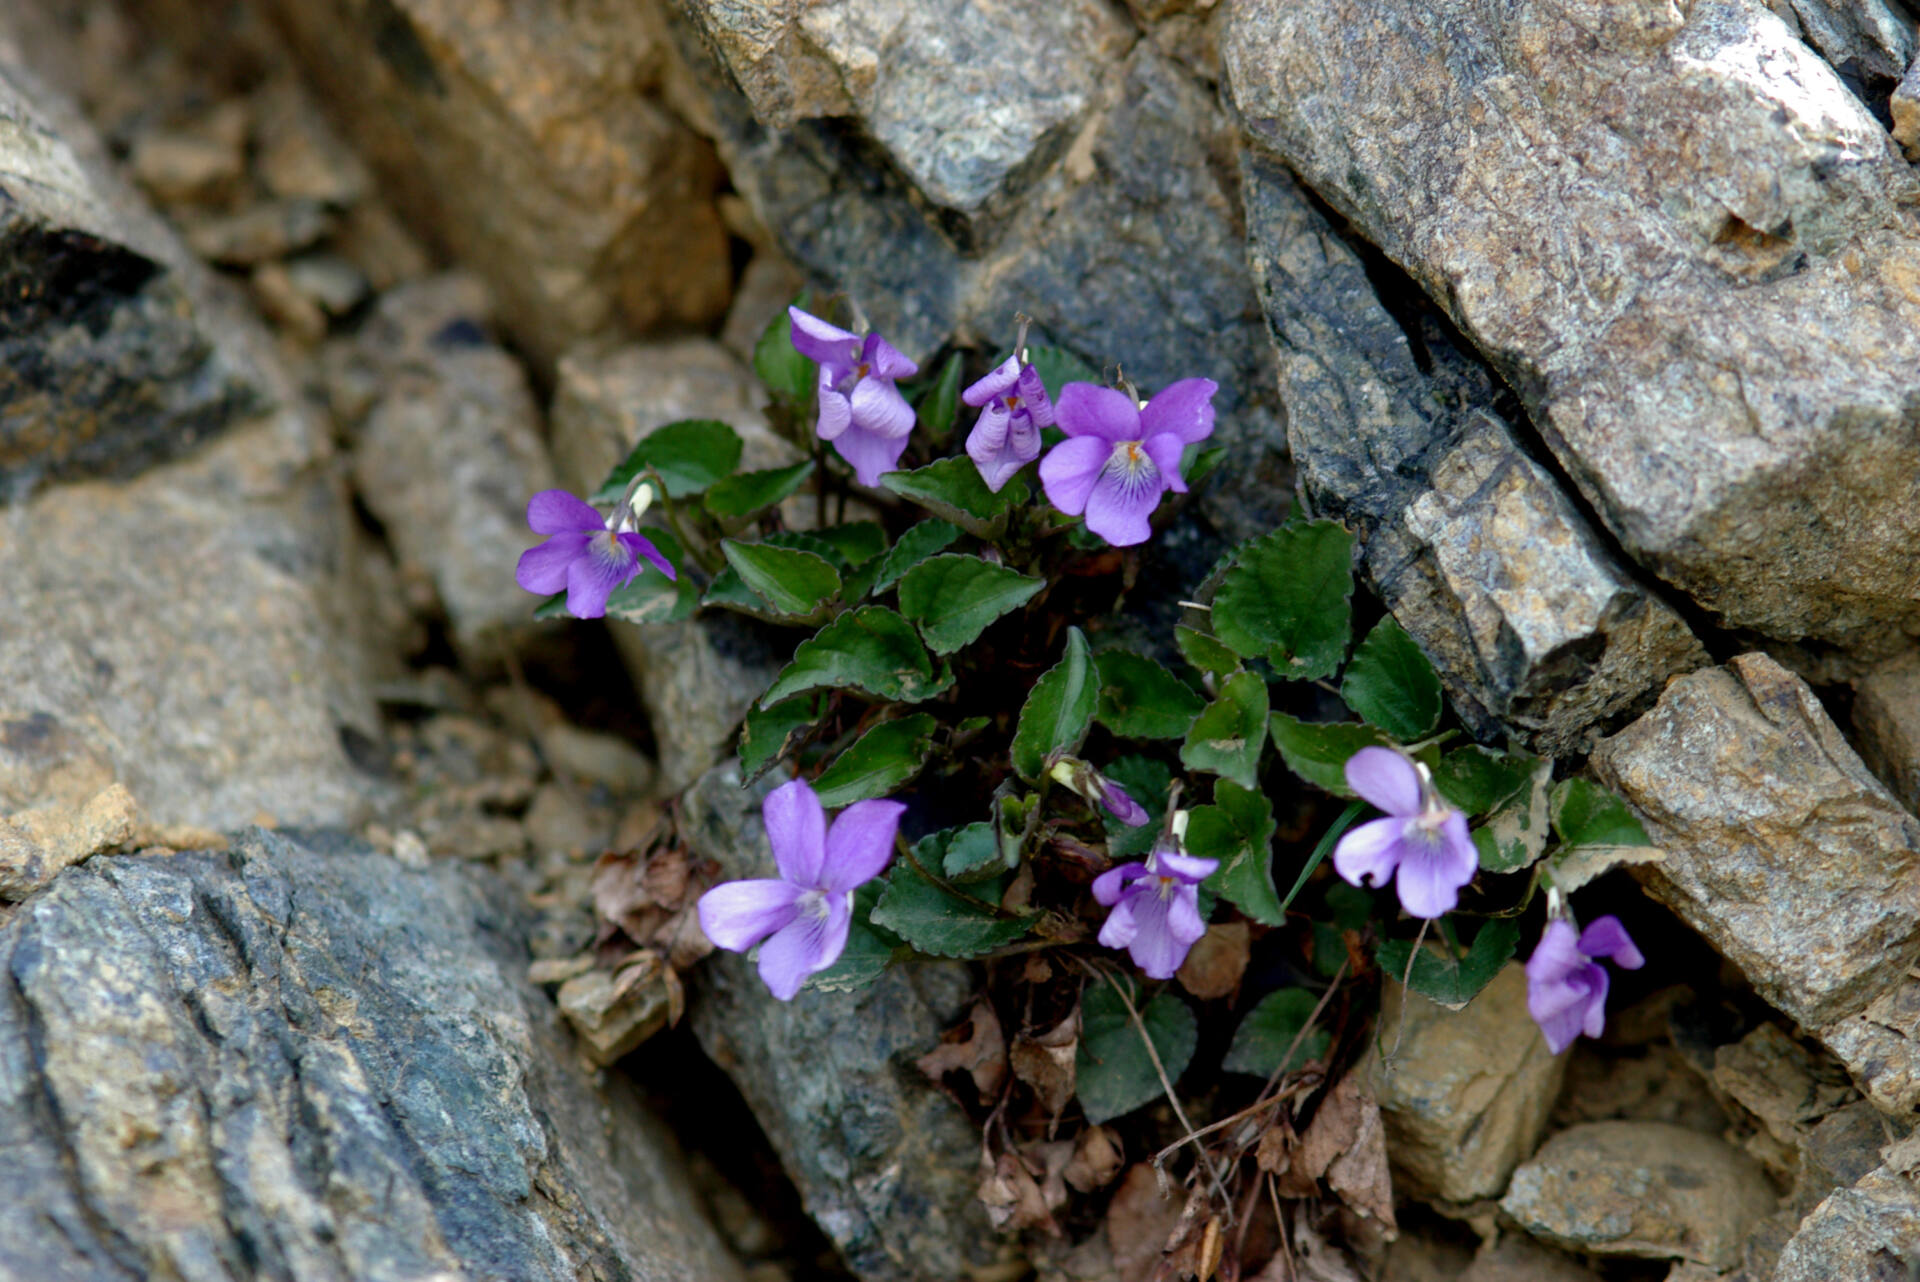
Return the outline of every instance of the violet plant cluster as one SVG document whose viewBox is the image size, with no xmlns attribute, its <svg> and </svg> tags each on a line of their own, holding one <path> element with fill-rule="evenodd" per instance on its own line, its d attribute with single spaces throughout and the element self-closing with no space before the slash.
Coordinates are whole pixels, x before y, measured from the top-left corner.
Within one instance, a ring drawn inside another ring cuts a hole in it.
<svg viewBox="0 0 1920 1282">
<path fill-rule="evenodd" d="M 748 712 L 738 740 L 742 782 L 780 778 L 761 803 L 769 875 L 721 882 L 698 899 L 698 923 L 714 947 L 751 955 L 775 999 L 860 986 L 906 956 L 987 957 L 1044 946 L 1125 960 L 1156 985 L 1176 981 L 1209 927 L 1243 920 L 1258 940 L 1332 895 L 1318 865 L 1365 894 L 1332 953 L 1317 934 L 1305 962 L 1327 982 L 1370 950 L 1369 967 L 1455 1001 L 1485 985 L 1518 952 L 1517 914 L 1575 857 L 1647 842 L 1619 800 L 1532 757 L 1457 741 L 1432 663 L 1390 617 L 1355 639 L 1352 534 L 1335 522 L 1298 517 L 1226 551 L 1204 583 L 1181 585 L 1179 626 L 1160 650 L 1129 649 L 1108 624 L 1144 562 L 1103 550 L 1148 548 L 1167 497 L 1198 483 L 1216 423 L 1214 380 L 1180 377 L 1146 397 L 1052 349 L 1028 349 L 1024 317 L 1012 350 L 963 387 L 958 355 L 931 376 L 877 332 L 843 327 L 797 304 L 760 339 L 754 366 L 771 393 L 770 421 L 802 457 L 788 466 L 741 472 L 738 434 L 706 420 L 670 425 L 642 440 L 588 502 L 559 490 L 533 496 L 528 525 L 549 540 L 524 554 L 516 576 L 551 615 L 669 623 L 701 609 L 734 611 L 802 633 L 790 661 Z M 1527 966 L 1530 1011 L 1554 1052 L 1603 1028 L 1608 960 L 1630 970 L 1643 960 L 1613 916 L 1576 929 L 1560 893 L 1548 893 L 1549 917 Z M 1279 864 L 1272 844 L 1282 816 L 1318 812 L 1352 799 L 1309 855 Z M 1245 1015 L 1227 1064 L 1268 1073 L 1260 1002 Z M 973 412 L 961 452 L 908 466 L 940 451 L 963 406 Z M 1335 687 L 1352 719 L 1308 720 Z M 977 819 L 941 829 L 929 817 L 958 807 Z M 1478 921 L 1471 944 L 1457 943 L 1451 921 Z M 1132 1070 L 1087 1062 L 1092 1079 Z"/>
</svg>

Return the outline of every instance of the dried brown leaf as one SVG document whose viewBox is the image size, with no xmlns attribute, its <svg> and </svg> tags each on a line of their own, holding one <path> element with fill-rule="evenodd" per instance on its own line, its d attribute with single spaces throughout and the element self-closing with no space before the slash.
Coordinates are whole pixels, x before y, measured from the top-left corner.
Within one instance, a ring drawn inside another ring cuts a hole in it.
<svg viewBox="0 0 1920 1282">
<path fill-rule="evenodd" d="M 1195 943 L 1176 974 L 1180 984 L 1192 995 L 1203 1000 L 1211 1000 L 1228 996 L 1237 989 L 1248 963 L 1250 944 L 1250 927 L 1243 921 L 1210 925 L 1200 940 Z"/>
<path fill-rule="evenodd" d="M 1023 1034 L 1015 1038 L 1009 1057 L 1014 1074 L 1031 1088 L 1051 1119 L 1057 1119 L 1073 1096 L 1076 1084 L 1076 1061 L 1079 1036 L 1079 1013 L 1077 1008 L 1056 1026 L 1037 1036 Z"/>
<path fill-rule="evenodd" d="M 1048 1210 L 1039 1184 L 1017 1154 L 1004 1153 L 989 1165 L 983 1161 L 983 1176 L 977 1195 L 994 1227 L 1001 1232 L 1013 1232 L 1029 1228 L 1042 1228 L 1056 1236 L 1061 1232 Z"/>
<path fill-rule="evenodd" d="M 1298 1139 L 1287 1126 L 1274 1125 L 1262 1133 L 1256 1151 L 1256 1164 L 1259 1169 L 1270 1174 L 1279 1175 L 1287 1173 L 1292 1168 L 1294 1151 L 1298 1144 Z"/>
<path fill-rule="evenodd" d="M 982 1099 L 996 1099 L 1005 1080 L 1007 1071 L 1007 1048 L 998 1018 L 990 1004 L 982 1000 L 975 1003 L 966 1024 L 947 1031 L 940 1046 L 915 1061 L 916 1065 L 926 1076 L 938 1083 L 949 1071 L 968 1071 Z"/>
<path fill-rule="evenodd" d="M 1303 1138 L 1296 1162 L 1308 1172 L 1325 1177 L 1330 1188 L 1352 1209 L 1379 1222 L 1390 1234 L 1395 1227 L 1391 1181 L 1388 1170 L 1383 1127 L 1377 1102 L 1362 1089 L 1358 1074 L 1348 1074 L 1327 1094 Z"/>
<path fill-rule="evenodd" d="M 1057 1212 L 1066 1204 L 1069 1190 L 1063 1174 L 1073 1159 L 1076 1147 L 1075 1141 L 1059 1140 L 1030 1144 L 1020 1151 L 1029 1170 L 1038 1174 L 1044 1203 L 1050 1212 Z"/>
<path fill-rule="evenodd" d="M 1180 1218 L 1180 1205 L 1162 1195 L 1152 1165 L 1139 1162 L 1129 1169 L 1109 1206 L 1105 1225 L 1119 1282 L 1152 1282 L 1163 1257 L 1163 1247 Z"/>
<path fill-rule="evenodd" d="M 1068 1185 L 1085 1194 L 1106 1186 L 1118 1173 L 1124 1161 L 1124 1151 L 1118 1134 L 1106 1126 L 1092 1126 L 1083 1131 L 1075 1142 L 1072 1160 L 1064 1167 L 1063 1178 Z"/>
</svg>

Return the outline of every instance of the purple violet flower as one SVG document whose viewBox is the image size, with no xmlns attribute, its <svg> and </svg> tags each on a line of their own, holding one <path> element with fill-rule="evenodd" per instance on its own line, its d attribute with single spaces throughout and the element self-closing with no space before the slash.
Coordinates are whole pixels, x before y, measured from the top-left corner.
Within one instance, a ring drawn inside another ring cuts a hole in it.
<svg viewBox="0 0 1920 1282">
<path fill-rule="evenodd" d="M 1218 386 L 1210 379 L 1192 378 L 1170 384 L 1142 406 L 1124 392 L 1087 383 L 1067 383 L 1056 409 L 1057 424 L 1071 438 L 1054 447 L 1040 465 L 1040 476 L 1049 502 L 1067 515 L 1085 514 L 1087 528 L 1116 546 L 1133 546 L 1151 537 L 1149 518 L 1166 490 L 1187 491 L 1179 470 L 1183 447 L 1211 435 L 1215 416 L 1211 400 Z"/>
<path fill-rule="evenodd" d="M 1332 856 L 1337 873 L 1352 885 L 1381 885 L 1394 876 L 1401 905 L 1413 916 L 1433 919 L 1455 908 L 1459 889 L 1472 880 L 1479 863 L 1463 813 L 1439 799 L 1424 768 L 1393 749 L 1375 746 L 1361 749 L 1345 763 L 1346 782 L 1359 796 L 1387 814 L 1360 826 L 1341 837 Z"/>
<path fill-rule="evenodd" d="M 1110 869 L 1095 879 L 1091 889 L 1096 900 L 1112 909 L 1097 938 L 1104 947 L 1127 949 L 1136 965 L 1150 978 L 1164 980 L 1173 977 L 1206 928 L 1198 909 L 1198 885 L 1218 868 L 1218 861 L 1180 854 L 1159 846 L 1144 863 L 1132 862 Z"/>
<path fill-rule="evenodd" d="M 822 805 L 808 783 L 797 778 L 772 791 L 763 802 L 763 819 L 780 877 L 729 882 L 715 887 L 700 897 L 697 912 L 703 933 L 718 948 L 741 953 L 760 943 L 758 970 L 773 995 L 781 1001 L 791 1001 L 808 976 L 832 965 L 843 951 L 849 935 L 852 891 L 884 871 L 892 855 L 903 803 L 884 800 L 862 800 L 842 810 L 829 831 Z"/>
<path fill-rule="evenodd" d="M 1560 1054 L 1582 1034 L 1597 1038 L 1603 1032 L 1609 976 L 1596 960 L 1606 956 L 1625 969 L 1639 969 L 1645 960 L 1615 916 L 1600 917 L 1577 935 L 1572 923 L 1558 917 L 1548 922 L 1527 965 L 1529 1011 L 1553 1053 Z"/>
<path fill-rule="evenodd" d="M 861 485 L 876 486 L 882 473 L 896 469 L 917 416 L 895 385 L 895 380 L 916 374 L 919 367 L 875 333 L 860 337 L 790 305 L 791 339 L 796 351 L 819 363 L 817 436 L 830 443 L 851 467 Z"/>
<path fill-rule="evenodd" d="M 966 450 L 990 491 L 998 492 L 1013 475 L 1039 455 L 1041 447 L 1041 429 L 1055 425 L 1054 408 L 1040 375 L 1016 354 L 962 392 L 962 399 L 967 405 L 983 409 L 966 442 Z"/>
<path fill-rule="evenodd" d="M 590 505 L 565 490 L 540 491 L 528 502 L 527 519 L 532 531 L 553 537 L 521 554 L 516 570 L 516 582 L 525 590 L 545 596 L 566 589 L 568 613 L 582 619 L 604 617 L 609 596 L 640 573 L 639 557 L 644 557 L 670 580 L 677 579 L 675 569 L 648 539 L 631 528 L 637 515 L 630 498 L 623 500 L 606 519 Z"/>
</svg>

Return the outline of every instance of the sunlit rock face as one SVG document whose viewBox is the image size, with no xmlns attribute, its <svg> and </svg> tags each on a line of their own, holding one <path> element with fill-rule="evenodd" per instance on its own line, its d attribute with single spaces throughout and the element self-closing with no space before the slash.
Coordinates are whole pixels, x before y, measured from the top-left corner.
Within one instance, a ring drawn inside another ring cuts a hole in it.
<svg viewBox="0 0 1920 1282">
<path fill-rule="evenodd" d="M 1754 0 L 1694 3 L 1470 0 L 1254 0 L 1238 8 L 1222 51 L 1232 93 L 1251 133 L 1416 278 L 1519 391 L 1553 454 L 1627 553 L 1730 623 L 1783 638 L 1814 637 L 1871 650 L 1920 625 L 1920 232 L 1913 215 L 1916 178 L 1866 104 L 1777 15 Z"/>
</svg>

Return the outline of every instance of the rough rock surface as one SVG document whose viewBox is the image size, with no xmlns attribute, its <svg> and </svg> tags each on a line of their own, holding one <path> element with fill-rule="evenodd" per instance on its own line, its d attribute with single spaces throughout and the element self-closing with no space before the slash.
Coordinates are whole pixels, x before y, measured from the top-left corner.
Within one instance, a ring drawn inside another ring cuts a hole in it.
<svg viewBox="0 0 1920 1282">
<path fill-rule="evenodd" d="M 1855 740 L 1865 763 L 1914 813 L 1920 813 L 1920 651 L 1891 660 L 1856 681 L 1852 718 Z"/>
<path fill-rule="evenodd" d="M 552 1005 L 524 982 L 523 924 L 466 868 L 409 871 L 384 856 L 252 831 L 226 854 L 102 858 L 68 871 L 0 928 L 0 1125 L 9 1158 L 0 1180 L 0 1274 L 45 1282 L 262 1277 L 338 1280 L 625 1277 L 643 1281 L 740 1277 L 691 1197 L 687 1173 L 620 1085 L 598 1091 L 573 1067 Z"/>
<path fill-rule="evenodd" d="M 1000 186 L 1019 195 L 999 218 L 976 219 L 965 209 L 932 201 L 880 142 L 884 125 L 859 98 L 833 119 L 800 119 L 784 127 L 761 115 L 735 83 L 813 85 L 822 54 L 817 48 L 776 35 L 839 20 L 840 7 L 816 5 L 798 20 L 707 0 L 676 0 L 684 18 L 681 42 L 712 103 L 717 140 L 738 189 L 794 262 L 830 289 L 844 289 L 901 350 L 923 362 L 950 337 L 996 351 L 1011 341 L 1016 311 L 1035 318 L 1034 342 L 1065 345 L 1098 369 L 1119 363 L 1144 391 L 1199 374 L 1219 382 L 1217 440 L 1234 448 L 1239 461 L 1202 500 L 1204 511 L 1236 538 L 1265 532 L 1283 511 L 1290 487 L 1269 361 L 1245 267 L 1232 156 L 1238 142 L 1210 86 L 1147 40 L 1116 48 L 1101 37 L 1071 58 L 1098 72 L 1085 116 L 1056 159 L 1044 144 Z M 955 83 L 989 87 L 994 102 L 1031 92 L 1007 76 L 1006 59 L 1027 56 L 1010 27 L 991 42 L 936 41 Z M 1007 13 L 1019 26 L 1048 30 L 1083 6 L 1006 0 L 982 11 Z M 947 91 L 931 79 L 902 80 L 901 91 L 944 102 Z M 960 200 L 970 179 L 957 171 L 927 185 Z M 1085 74 L 1056 64 L 1042 83 Z M 957 148 L 978 145 L 970 122 Z"/>
<path fill-rule="evenodd" d="M 910 1067 L 964 1011 L 972 992 L 965 967 L 941 962 L 893 968 L 870 987 L 853 994 L 804 991 L 790 1004 L 771 998 L 747 957 L 717 952 L 690 976 L 689 1010 L 695 1032 L 709 1056 L 727 1071 L 755 1113 L 812 1215 L 864 1282 L 915 1282 L 922 1278 L 960 1278 L 996 1260 L 1001 1247 L 977 1199 L 979 1136 L 956 1106 Z M 682 837 L 696 854 L 720 862 L 722 878 L 773 876 L 774 865 L 759 815 L 760 798 L 777 780 L 743 790 L 735 765 L 709 771 L 683 798 Z"/>
<path fill-rule="evenodd" d="M 359 493 L 381 523 L 403 566 L 429 578 L 447 613 L 455 645 L 468 661 L 494 656 L 503 637 L 530 626 L 535 599 L 517 585 L 512 571 L 522 551 L 540 541 L 525 522 L 528 499 L 555 484 L 541 436 L 539 412 L 520 362 L 488 338 L 490 308 L 486 288 L 474 276 L 456 272 L 405 285 L 382 296 L 375 314 L 356 337 L 355 354 L 370 385 L 379 389 L 356 433 L 354 476 Z"/>
<path fill-rule="evenodd" d="M 1569 1248 L 1596 1254 L 1687 1259 L 1725 1270 L 1738 1262 L 1747 1230 L 1774 1210 L 1775 1196 L 1758 1162 L 1726 1142 L 1692 1130 L 1660 1123 L 1615 1121 L 1584 1124 L 1556 1134 L 1514 1176 L 1500 1209 L 1534 1236 Z"/>
<path fill-rule="evenodd" d="M 1666 678 L 1708 662 L 1684 621 L 1615 559 L 1544 468 L 1526 455 L 1495 411 L 1493 380 L 1457 346 L 1442 319 L 1424 306 L 1403 323 L 1377 296 L 1361 259 L 1274 161 L 1250 151 L 1243 162 L 1250 263 L 1273 339 L 1295 467 L 1318 513 L 1350 522 L 1364 538 L 1363 568 L 1395 615 L 1435 661 L 1457 709 L 1479 735 L 1491 738 L 1504 728 L 1538 750 L 1556 752 L 1579 746 L 1592 727 L 1651 701 Z"/>
<path fill-rule="evenodd" d="M 765 395 L 733 354 L 710 340 L 688 339 L 656 345 L 595 346 L 572 351 L 561 362 L 553 415 L 553 450 L 563 483 L 581 493 L 591 492 L 644 435 L 670 422 L 688 418 L 713 418 L 731 424 L 743 439 L 742 469 L 762 469 L 790 464 L 800 457 L 792 445 L 771 432 L 761 411 Z M 769 686 L 787 656 L 764 628 L 729 612 L 680 622 L 637 624 L 616 620 L 609 624 L 652 718 L 658 747 L 663 792 L 686 787 L 717 761 L 754 700 Z M 810 503 L 789 508 L 791 527 L 810 526 Z"/>
<path fill-rule="evenodd" d="M 250 353 L 235 340 L 199 269 L 173 235 L 109 169 L 89 126 L 32 75 L 0 22 L 0 503 L 21 498 L 48 478 L 123 476 L 180 454 L 197 442 L 258 412 L 266 395 Z"/>
<path fill-rule="evenodd" d="M 625 324 L 638 329 L 708 323 L 725 311 L 730 273 L 725 234 L 713 201 L 720 172 L 710 150 L 662 102 L 667 54 L 659 12 L 651 4 L 558 6 L 521 2 L 476 6 L 457 0 L 396 0 L 366 6 L 342 0 L 270 0 L 269 4 L 312 80 L 413 225 L 488 278 L 499 299 L 502 321 L 522 347 L 548 366 L 579 338 Z"/>
<path fill-rule="evenodd" d="M 1902 1282 L 1911 1276 L 1911 1264 L 1920 1257 L 1920 1189 L 1910 1175 L 1883 1165 L 1863 1177 L 1856 1185 L 1834 1192 L 1805 1220 L 1782 1252 L 1772 1282 Z"/>
<path fill-rule="evenodd" d="M 1462 1203 L 1501 1194 L 1513 1170 L 1537 1145 L 1564 1075 L 1566 1058 L 1551 1053 L 1527 1014 L 1525 971 L 1519 964 L 1509 964 L 1465 1009 L 1454 1012 L 1391 984 L 1382 999 L 1382 1019 L 1375 1043 L 1397 1048 L 1390 1073 L 1371 1060 L 1371 1076 L 1386 1132 L 1388 1154 L 1394 1165 L 1396 1192 Z"/>
<path fill-rule="evenodd" d="M 1522 1235 L 1506 1234 L 1495 1244 L 1483 1249 L 1460 1277 L 1458 1282 L 1595 1282 L 1598 1276 L 1573 1258 L 1541 1246 Z"/>
<path fill-rule="evenodd" d="M 1910 1108 L 1920 1097 L 1920 1081 L 1907 1013 L 1920 1008 L 1920 985 L 1904 977 L 1920 950 L 1920 825 L 1867 770 L 1806 684 L 1765 655 L 1753 654 L 1673 681 L 1654 710 L 1595 749 L 1592 769 L 1631 802 L 1668 858 L 1634 870 L 1650 890 L 1738 965 L 1765 998 L 1822 1038 L 1848 1066 L 1869 1096 L 1891 1107 Z"/>
<path fill-rule="evenodd" d="M 1875 649 L 1920 626 L 1920 384 L 1920 229 L 1911 206 L 1918 181 L 1881 126 L 1827 64 L 1757 0 L 1638 0 L 1626 6 L 1582 0 L 1367 0 L 1255 0 L 1235 7 L 1222 55 L 1247 130 L 1424 286 L 1519 391 L 1554 454 L 1628 553 L 1729 622 L 1785 638 L 1809 636 Z"/>
</svg>

